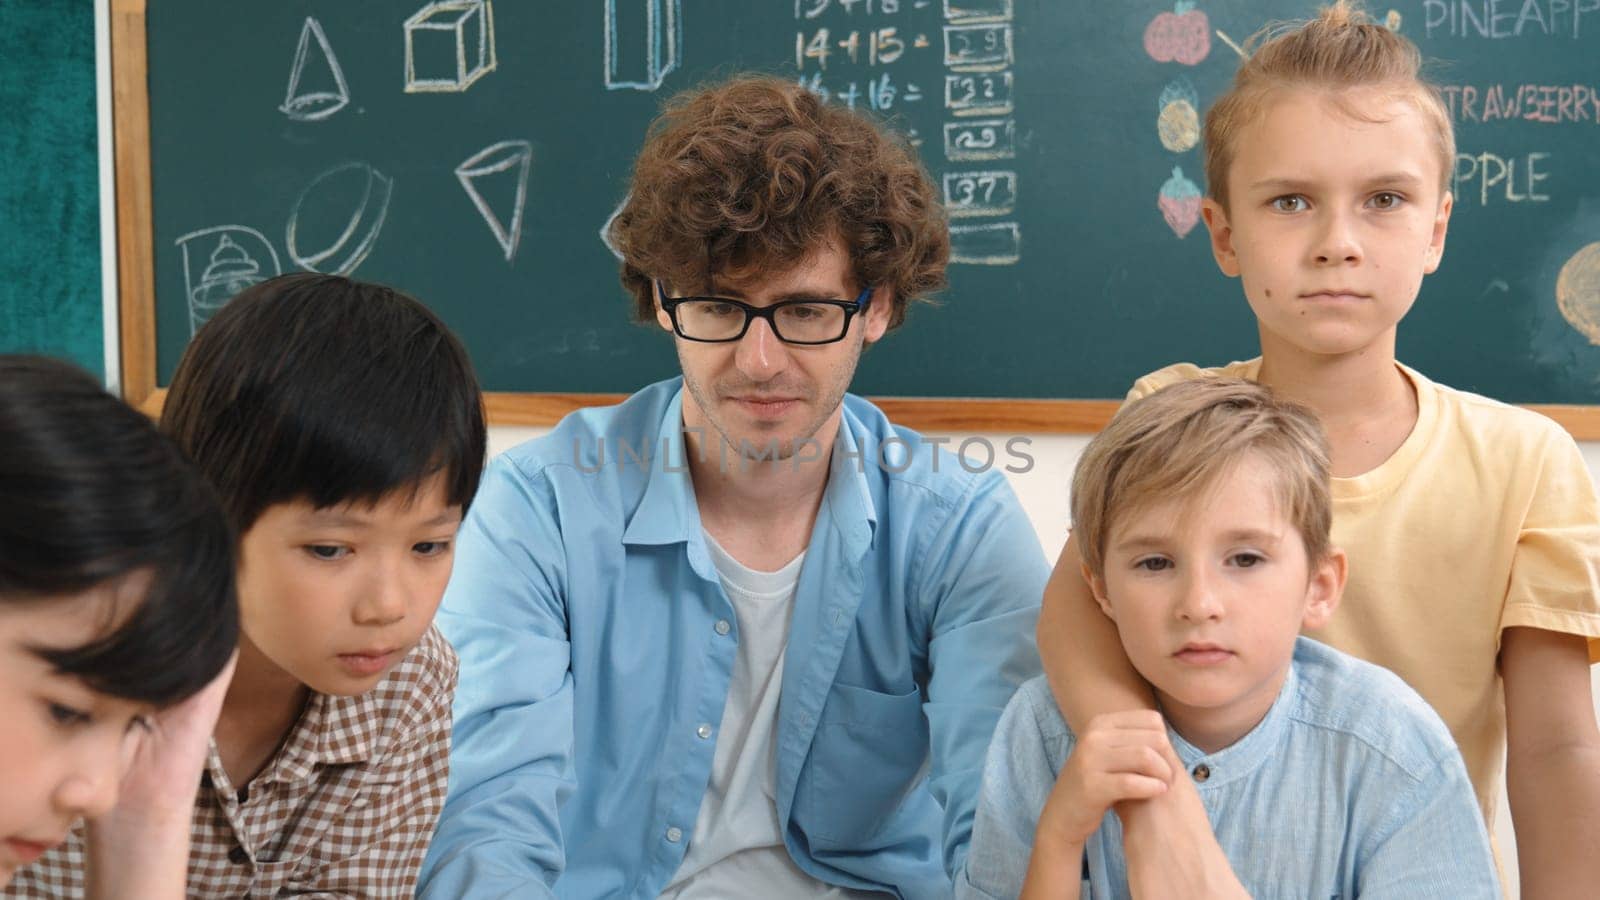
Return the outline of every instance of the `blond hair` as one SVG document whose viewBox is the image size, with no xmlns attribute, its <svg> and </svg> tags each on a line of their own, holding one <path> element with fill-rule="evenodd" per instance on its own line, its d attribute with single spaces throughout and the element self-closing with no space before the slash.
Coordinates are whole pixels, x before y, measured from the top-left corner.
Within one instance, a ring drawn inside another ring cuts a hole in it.
<svg viewBox="0 0 1600 900">
<path fill-rule="evenodd" d="M 1309 561 L 1319 562 L 1328 554 L 1331 516 L 1329 452 L 1325 434 L 1312 412 L 1297 404 L 1276 398 L 1266 386 L 1233 377 L 1209 376 L 1170 385 L 1124 407 L 1089 444 L 1076 467 L 1072 484 L 1073 530 L 1083 562 L 1098 576 L 1103 576 L 1107 541 L 1118 522 L 1158 501 L 1196 499 L 1251 453 L 1265 460 L 1276 474 L 1278 506 L 1301 535 Z"/>
<path fill-rule="evenodd" d="M 1345 89 L 1366 87 L 1395 90 L 1396 95 L 1412 103 L 1434 135 L 1440 167 L 1441 192 L 1449 186 L 1455 159 L 1455 139 L 1449 111 L 1438 89 L 1423 77 L 1421 52 L 1413 42 L 1384 26 L 1372 22 L 1357 2 L 1339 0 L 1321 9 L 1316 18 L 1296 25 L 1268 25 L 1246 42 L 1247 57 L 1236 72 L 1232 86 L 1213 103 L 1205 116 L 1204 149 L 1207 192 L 1226 209 L 1228 205 L 1227 178 L 1240 132 L 1261 113 L 1266 95 L 1281 88 Z M 1352 104 L 1335 95 L 1330 98 L 1346 114 L 1360 121 L 1372 121 Z"/>
</svg>

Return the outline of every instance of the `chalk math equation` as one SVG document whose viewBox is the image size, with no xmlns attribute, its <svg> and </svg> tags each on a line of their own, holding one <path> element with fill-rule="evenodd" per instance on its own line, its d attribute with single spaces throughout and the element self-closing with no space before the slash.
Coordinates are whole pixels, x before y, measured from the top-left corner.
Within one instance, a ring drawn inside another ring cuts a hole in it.
<svg viewBox="0 0 1600 900">
<path fill-rule="evenodd" d="M 832 101 L 895 117 L 917 145 L 942 188 L 942 197 L 951 219 L 951 263 L 1005 267 L 1020 262 L 1022 235 L 1016 214 L 1020 201 L 1020 177 L 1012 163 L 1017 157 L 1019 131 L 1015 112 L 1014 0 L 784 0 L 791 3 L 796 28 L 791 49 L 801 85 Z"/>
</svg>

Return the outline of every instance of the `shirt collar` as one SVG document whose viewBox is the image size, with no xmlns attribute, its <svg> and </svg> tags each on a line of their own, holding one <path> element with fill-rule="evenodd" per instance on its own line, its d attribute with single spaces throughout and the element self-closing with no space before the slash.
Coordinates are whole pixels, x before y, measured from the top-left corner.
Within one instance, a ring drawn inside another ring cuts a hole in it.
<svg viewBox="0 0 1600 900">
<path fill-rule="evenodd" d="M 356 696 L 335 696 L 313 691 L 287 737 L 266 767 L 251 783 L 298 783 L 310 781 L 319 767 L 364 762 L 372 759 L 379 732 L 378 690 L 373 689 Z M 228 781 L 213 740 L 208 758 L 213 781 L 237 789 Z"/>
<path fill-rule="evenodd" d="M 624 531 L 622 542 L 626 545 L 666 545 L 691 541 L 701 528 L 688 465 L 689 448 L 682 429 L 682 388 L 681 383 L 666 405 L 652 433 L 645 436 L 644 445 L 652 449 L 644 495 Z M 659 448 L 664 458 L 655 458 L 654 453 Z"/>
<path fill-rule="evenodd" d="M 1281 742 L 1295 703 L 1298 680 L 1295 664 L 1291 661 L 1283 684 L 1274 702 L 1261 722 L 1242 738 L 1226 748 L 1211 754 L 1204 753 L 1168 726 L 1168 734 L 1174 749 L 1192 777 L 1199 766 L 1206 766 L 1205 780 L 1196 779 L 1198 789 L 1203 793 L 1249 776 L 1269 758 Z"/>
</svg>

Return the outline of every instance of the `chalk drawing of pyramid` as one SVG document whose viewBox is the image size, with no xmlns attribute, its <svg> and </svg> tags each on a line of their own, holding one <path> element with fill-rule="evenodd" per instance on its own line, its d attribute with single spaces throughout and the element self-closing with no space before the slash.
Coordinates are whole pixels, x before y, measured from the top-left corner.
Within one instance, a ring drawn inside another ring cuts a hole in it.
<svg viewBox="0 0 1600 900">
<path fill-rule="evenodd" d="M 314 18 L 307 17 L 303 26 L 289 78 L 285 101 L 278 109 L 292 119 L 299 121 L 315 121 L 328 118 L 348 104 L 350 97 L 345 77 L 320 23 Z"/>
<path fill-rule="evenodd" d="M 507 140 L 486 147 L 456 167 L 455 173 L 463 188 L 495 236 L 508 262 L 513 260 L 520 240 L 526 199 L 528 177 L 531 166 L 532 150 L 529 141 Z"/>
</svg>

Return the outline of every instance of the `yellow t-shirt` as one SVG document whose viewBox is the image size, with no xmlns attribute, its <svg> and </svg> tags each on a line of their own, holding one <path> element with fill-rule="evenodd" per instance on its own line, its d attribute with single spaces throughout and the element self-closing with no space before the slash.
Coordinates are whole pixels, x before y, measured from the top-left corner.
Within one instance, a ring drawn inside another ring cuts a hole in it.
<svg viewBox="0 0 1600 900">
<path fill-rule="evenodd" d="M 1327 626 L 1308 635 L 1393 671 L 1429 701 L 1448 725 L 1461 750 L 1492 835 L 1504 761 L 1506 719 L 1497 661 L 1501 631 L 1515 625 L 1587 636 L 1592 659 L 1600 652 L 1600 508 L 1589 472 L 1575 442 L 1559 425 L 1542 415 L 1437 384 L 1401 364 L 1416 391 L 1420 414 L 1410 435 L 1385 463 L 1360 476 L 1332 479 L 1332 541 L 1349 555 L 1349 578 L 1342 603 Z M 1129 402 L 1177 381 L 1218 374 L 1255 380 L 1261 367 L 1258 359 L 1208 370 L 1181 363 L 1140 378 L 1128 394 Z"/>
</svg>

